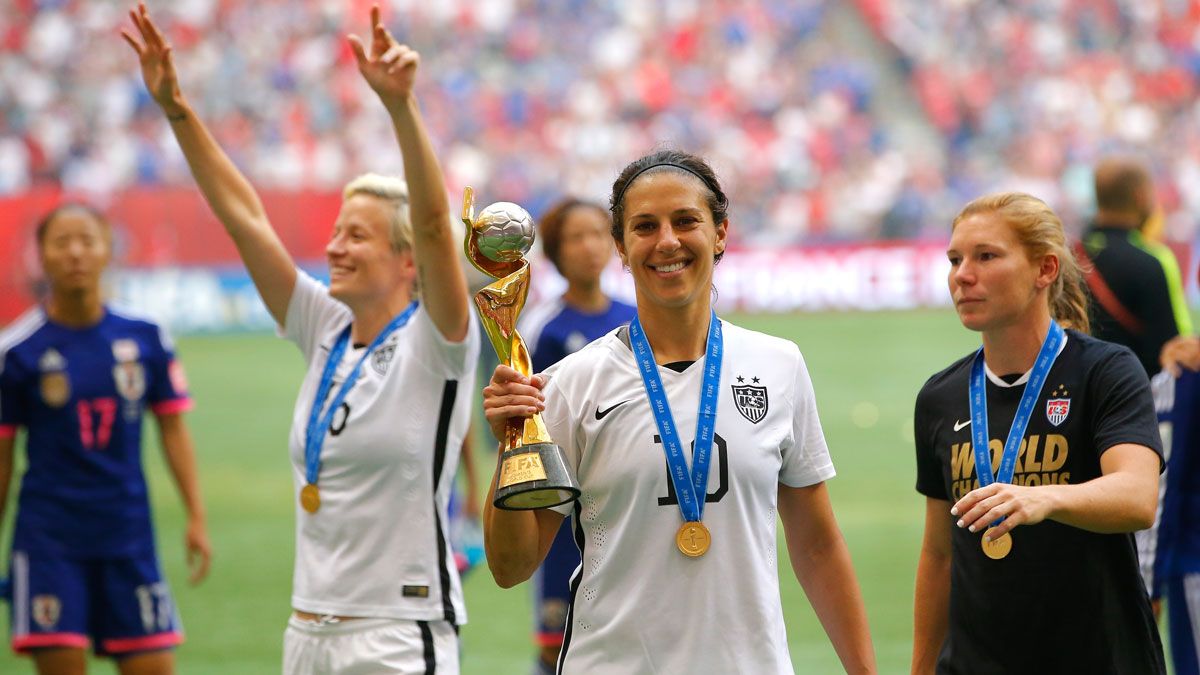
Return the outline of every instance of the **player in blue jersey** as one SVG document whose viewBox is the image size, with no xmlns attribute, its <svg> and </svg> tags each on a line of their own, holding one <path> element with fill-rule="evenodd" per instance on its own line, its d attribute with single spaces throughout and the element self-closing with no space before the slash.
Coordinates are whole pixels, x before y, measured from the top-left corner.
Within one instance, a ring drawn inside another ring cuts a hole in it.
<svg viewBox="0 0 1200 675">
<path fill-rule="evenodd" d="M 1200 504 L 1195 497 L 1200 491 L 1200 372 L 1176 367 L 1177 377 L 1166 369 L 1151 380 L 1168 469 L 1161 480 L 1161 504 L 1155 528 L 1139 533 L 1138 552 L 1148 587 L 1154 599 L 1166 598 L 1167 617 L 1172 661 L 1176 675 L 1200 675 L 1200 526 Z"/>
<path fill-rule="evenodd" d="M 17 430 L 26 430 L 27 469 L 21 481 L 9 568 L 12 642 L 15 651 L 31 654 L 39 674 L 84 673 L 86 648 L 115 659 L 122 675 L 173 673 L 173 647 L 182 641 L 182 631 L 168 587 L 157 563 L 146 483 L 141 464 L 142 421 L 147 408 L 154 414 L 169 469 L 179 487 L 188 516 L 186 543 L 193 584 L 207 575 L 210 549 L 197 479 L 192 441 L 181 414 L 190 407 L 184 375 L 161 328 L 146 320 L 132 317 L 103 303 L 100 282 L 111 253 L 111 231 L 101 215 L 88 207 L 68 204 L 51 212 L 37 227 L 37 243 L 49 292 L 45 304 L 30 310 L 0 334 L 0 507 L 2 511 L 11 479 Z"/>
<path fill-rule="evenodd" d="M 538 228 L 544 254 L 567 281 L 567 288 L 561 297 L 529 313 L 520 331 L 531 346 L 534 372 L 541 372 L 617 327 L 629 323 L 637 313 L 634 307 L 611 298 L 601 288 L 601 274 L 613 258 L 615 247 L 609 231 L 611 226 L 607 211 L 600 205 L 569 197 L 554 205 L 542 218 Z M 569 527 L 561 527 L 547 555 L 535 576 L 535 620 L 537 624 L 536 641 L 540 648 L 536 673 L 553 673 L 564 638 L 566 611 L 570 600 L 569 579 L 580 563 L 580 555 Z"/>
</svg>

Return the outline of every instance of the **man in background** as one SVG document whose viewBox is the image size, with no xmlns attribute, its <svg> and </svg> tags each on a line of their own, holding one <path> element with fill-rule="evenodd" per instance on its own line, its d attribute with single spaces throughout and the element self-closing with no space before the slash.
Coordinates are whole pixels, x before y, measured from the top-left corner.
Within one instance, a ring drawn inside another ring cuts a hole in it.
<svg viewBox="0 0 1200 675">
<path fill-rule="evenodd" d="M 1098 164 L 1095 171 L 1097 211 L 1093 222 L 1083 236 L 1081 251 L 1093 267 L 1086 276 L 1093 301 L 1093 334 L 1100 339 L 1131 347 L 1150 377 L 1161 369 L 1159 359 L 1164 345 L 1177 336 L 1190 334 L 1192 329 L 1178 265 L 1171 251 L 1164 245 L 1147 241 L 1139 230 L 1155 212 L 1157 206 L 1150 174 L 1142 164 L 1129 158 L 1107 158 Z"/>
</svg>

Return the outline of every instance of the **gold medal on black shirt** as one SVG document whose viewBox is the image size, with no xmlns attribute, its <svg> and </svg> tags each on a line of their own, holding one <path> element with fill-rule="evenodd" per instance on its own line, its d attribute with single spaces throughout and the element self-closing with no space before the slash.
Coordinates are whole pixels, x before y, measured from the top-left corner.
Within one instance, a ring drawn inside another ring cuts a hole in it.
<svg viewBox="0 0 1200 675">
<path fill-rule="evenodd" d="M 320 507 L 320 494 L 317 485 L 308 482 L 301 490 L 299 498 L 300 504 L 304 510 L 311 514 L 316 513 Z"/>
<path fill-rule="evenodd" d="M 711 541 L 711 534 L 703 523 L 696 521 L 689 521 L 682 524 L 677 532 L 676 541 L 678 549 L 686 556 L 694 558 L 704 555 L 710 547 Z"/>
<path fill-rule="evenodd" d="M 990 539 L 991 535 L 997 528 L 993 527 L 989 527 L 985 531 L 981 540 L 982 549 L 985 555 L 994 560 L 999 560 L 1008 556 L 1012 549 L 1013 545 L 1013 541 L 1011 533 L 1005 533 L 1001 536 L 994 539 Z"/>
</svg>

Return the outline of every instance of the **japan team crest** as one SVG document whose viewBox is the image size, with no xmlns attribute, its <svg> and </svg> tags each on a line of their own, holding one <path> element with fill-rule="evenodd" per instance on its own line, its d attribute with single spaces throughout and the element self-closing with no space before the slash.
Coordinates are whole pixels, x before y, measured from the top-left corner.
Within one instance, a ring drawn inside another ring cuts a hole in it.
<svg viewBox="0 0 1200 675">
<path fill-rule="evenodd" d="M 731 386 L 735 405 L 740 414 L 752 423 L 756 424 L 766 417 L 769 404 L 767 390 L 765 386 L 758 385 L 759 377 L 753 377 L 750 384 L 739 384 L 745 382 L 745 378 L 740 376 L 737 379 L 739 383 Z"/>
<path fill-rule="evenodd" d="M 40 393 L 46 405 L 53 408 L 60 408 L 70 399 L 70 386 L 69 379 L 64 371 L 43 373 L 40 382 Z"/>
<path fill-rule="evenodd" d="M 1070 403 L 1069 392 L 1064 385 L 1058 385 L 1051 394 L 1051 398 L 1047 399 L 1046 410 L 1047 420 L 1056 427 L 1062 424 L 1066 419 L 1069 413 Z"/>
<path fill-rule="evenodd" d="M 118 392 L 124 400 L 133 401 L 140 400 L 145 393 L 146 385 L 145 373 L 143 365 L 137 362 L 117 363 L 113 369 L 114 381 Z"/>
<path fill-rule="evenodd" d="M 57 596 L 51 595 L 37 595 L 32 598 L 32 615 L 36 623 L 44 630 L 51 630 L 56 626 L 61 614 L 61 603 Z"/>
<path fill-rule="evenodd" d="M 39 369 L 42 373 L 39 387 L 42 398 L 46 405 L 53 408 L 59 408 L 66 404 L 70 397 L 70 381 L 65 370 L 67 365 L 64 357 L 56 350 L 52 348 L 45 351 L 39 359 Z"/>
</svg>

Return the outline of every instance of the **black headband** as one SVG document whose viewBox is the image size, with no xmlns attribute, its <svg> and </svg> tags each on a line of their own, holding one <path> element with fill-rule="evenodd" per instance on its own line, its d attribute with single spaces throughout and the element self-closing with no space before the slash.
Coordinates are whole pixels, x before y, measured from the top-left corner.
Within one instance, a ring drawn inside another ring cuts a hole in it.
<svg viewBox="0 0 1200 675">
<path fill-rule="evenodd" d="M 622 202 L 623 196 L 631 184 L 641 175 L 653 169 L 664 167 L 671 167 L 679 169 L 691 174 L 698 178 L 707 188 L 715 193 L 721 192 L 711 184 L 708 179 L 692 168 L 680 163 L 668 161 L 662 161 L 644 167 L 633 174 L 625 183 L 619 192 L 615 194 L 613 200 L 611 208 L 614 209 Z"/>
</svg>

